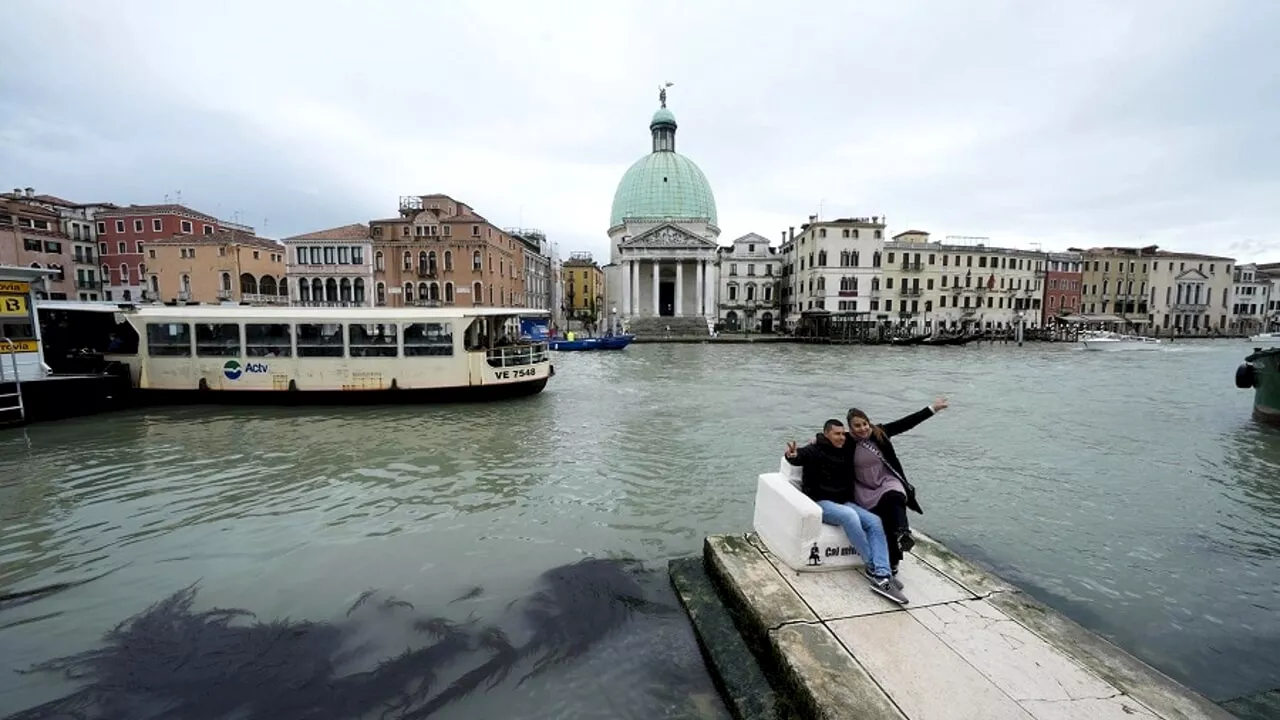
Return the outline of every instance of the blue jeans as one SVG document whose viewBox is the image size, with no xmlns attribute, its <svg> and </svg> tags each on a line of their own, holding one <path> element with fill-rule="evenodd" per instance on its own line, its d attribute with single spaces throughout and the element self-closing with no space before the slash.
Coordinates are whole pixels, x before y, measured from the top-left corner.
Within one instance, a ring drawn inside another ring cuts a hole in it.
<svg viewBox="0 0 1280 720">
<path fill-rule="evenodd" d="M 871 574 L 877 577 L 889 577 L 891 573 L 886 535 L 880 517 L 852 503 L 841 504 L 826 500 L 819 500 L 818 504 L 822 511 L 822 523 L 830 525 L 841 526 L 853 546 L 863 560 Z"/>
</svg>

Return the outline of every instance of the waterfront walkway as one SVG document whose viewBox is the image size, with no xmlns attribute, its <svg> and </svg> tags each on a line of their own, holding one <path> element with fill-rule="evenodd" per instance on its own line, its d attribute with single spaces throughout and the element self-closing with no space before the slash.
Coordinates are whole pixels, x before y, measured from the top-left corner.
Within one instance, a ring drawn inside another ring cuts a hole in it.
<svg viewBox="0 0 1280 720">
<path fill-rule="evenodd" d="M 934 720 L 1227 720 L 1233 715 L 924 536 L 903 562 L 900 575 L 911 603 L 903 609 L 872 593 L 857 570 L 797 573 L 775 559 L 753 534 L 708 536 L 702 562 L 720 598 L 736 618 L 741 638 L 716 637 L 707 620 L 712 614 L 674 562 L 671 572 L 709 657 L 713 672 L 719 674 L 728 702 L 740 716 Z M 745 640 L 761 663 L 755 677 L 769 679 L 753 688 L 740 658 L 734 663 L 724 645 Z"/>
</svg>

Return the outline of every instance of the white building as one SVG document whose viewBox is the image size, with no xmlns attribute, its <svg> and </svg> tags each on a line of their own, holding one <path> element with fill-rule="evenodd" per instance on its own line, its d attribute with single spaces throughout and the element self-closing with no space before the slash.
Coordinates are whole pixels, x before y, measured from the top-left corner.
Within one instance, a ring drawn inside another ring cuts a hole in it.
<svg viewBox="0 0 1280 720">
<path fill-rule="evenodd" d="M 1236 265 L 1233 278 L 1234 282 L 1230 323 L 1232 332 L 1245 335 L 1251 335 L 1263 331 L 1268 325 L 1268 305 L 1272 283 L 1271 277 L 1265 273 L 1261 272 L 1255 263 Z"/>
<path fill-rule="evenodd" d="M 1151 262 L 1150 278 L 1149 313 L 1152 328 L 1161 334 L 1196 335 L 1213 335 L 1227 332 L 1231 307 L 1231 297 L 1234 287 L 1233 258 L 1156 250 Z"/>
<path fill-rule="evenodd" d="M 985 238 L 949 237 L 941 242 L 929 242 L 927 232 L 911 231 L 897 235 L 885 248 L 885 276 L 883 293 L 895 295 L 896 305 L 881 308 L 890 312 L 890 321 L 927 331 L 940 330 L 995 331 L 1010 330 L 1022 322 L 1026 328 L 1035 329 L 1041 325 L 1046 255 L 1038 251 L 987 246 Z"/>
<path fill-rule="evenodd" d="M 661 107 L 654 113 L 650 125 L 652 150 L 626 170 L 615 192 L 609 226 L 611 257 L 606 269 L 607 306 L 616 307 L 636 334 L 668 332 L 675 334 L 706 334 L 715 315 L 716 257 L 719 232 L 715 201 L 709 184 L 698 166 L 675 150 L 676 118 L 665 106 L 665 89 L 660 95 Z"/>
<path fill-rule="evenodd" d="M 1270 279 L 1270 287 L 1268 292 L 1267 313 L 1267 329 L 1271 331 L 1280 331 L 1280 263 L 1272 263 L 1259 266 L 1259 272 Z"/>
<path fill-rule="evenodd" d="M 290 303 L 295 305 L 344 307 L 372 306 L 374 301 L 374 267 L 372 246 L 369 227 L 362 224 L 352 224 L 284 239 L 286 250 L 286 274 L 290 288 Z"/>
<path fill-rule="evenodd" d="M 718 249 L 718 271 L 720 282 L 718 293 L 718 319 L 726 332 L 746 331 L 761 333 L 772 333 L 779 329 L 781 320 L 779 291 L 782 261 L 776 249 L 762 236 L 751 233 L 734 240 L 732 245 Z"/>
<path fill-rule="evenodd" d="M 835 312 L 873 313 L 879 310 L 879 282 L 884 244 L 885 219 L 879 216 L 821 221 L 811 216 L 798 235 L 789 232 L 783 247 L 783 303 L 787 328 L 794 328 L 805 311 L 824 310 Z"/>
</svg>

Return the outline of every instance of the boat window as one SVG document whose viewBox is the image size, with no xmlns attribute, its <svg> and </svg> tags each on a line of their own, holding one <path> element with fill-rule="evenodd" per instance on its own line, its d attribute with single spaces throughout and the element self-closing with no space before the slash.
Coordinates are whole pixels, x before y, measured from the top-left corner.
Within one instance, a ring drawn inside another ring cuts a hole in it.
<svg viewBox="0 0 1280 720">
<path fill-rule="evenodd" d="M 240 357 L 240 326 L 236 323 L 220 323 L 216 324 L 200 323 L 196 325 L 196 352 L 198 357 Z"/>
<path fill-rule="evenodd" d="M 348 329 L 348 338 L 351 357 L 395 357 L 397 353 L 397 324 L 349 324 Z"/>
<path fill-rule="evenodd" d="M 404 331 L 404 353 L 405 357 L 426 356 L 453 356 L 452 323 L 413 323 L 405 326 Z"/>
<path fill-rule="evenodd" d="M 191 346 L 190 326 L 185 323 L 147 323 L 148 354 L 153 357 L 190 357 L 192 353 Z"/>
<path fill-rule="evenodd" d="M 245 335 L 246 357 L 291 357 L 291 326 L 287 324 L 245 324 Z"/>
<path fill-rule="evenodd" d="M 337 323 L 325 323 L 323 324 L 300 324 L 296 326 L 297 357 L 343 357 L 343 346 L 342 325 Z"/>
</svg>

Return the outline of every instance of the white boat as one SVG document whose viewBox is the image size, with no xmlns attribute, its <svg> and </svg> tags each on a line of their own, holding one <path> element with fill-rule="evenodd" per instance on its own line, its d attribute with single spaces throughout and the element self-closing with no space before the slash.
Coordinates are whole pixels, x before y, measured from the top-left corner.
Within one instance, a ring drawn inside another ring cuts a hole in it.
<svg viewBox="0 0 1280 720">
<path fill-rule="evenodd" d="M 1136 335 L 1130 335 L 1111 332 L 1091 332 L 1082 335 L 1079 341 L 1086 350 L 1105 351 L 1120 351 L 1157 350 L 1163 347 L 1160 339 Z"/>
<path fill-rule="evenodd" d="M 1261 345 L 1280 346 L 1280 332 L 1265 332 L 1249 337 L 1249 342 Z"/>
<path fill-rule="evenodd" d="M 117 346 L 102 357 L 128 366 L 134 388 L 147 395 L 219 401 L 248 399 L 287 403 L 319 400 L 342 403 L 490 399 L 534 394 L 542 390 L 553 373 L 547 342 L 519 342 L 519 318 L 546 315 L 547 311 L 509 308 L 352 308 L 212 306 L 160 306 L 121 307 L 117 313 Z"/>
</svg>

